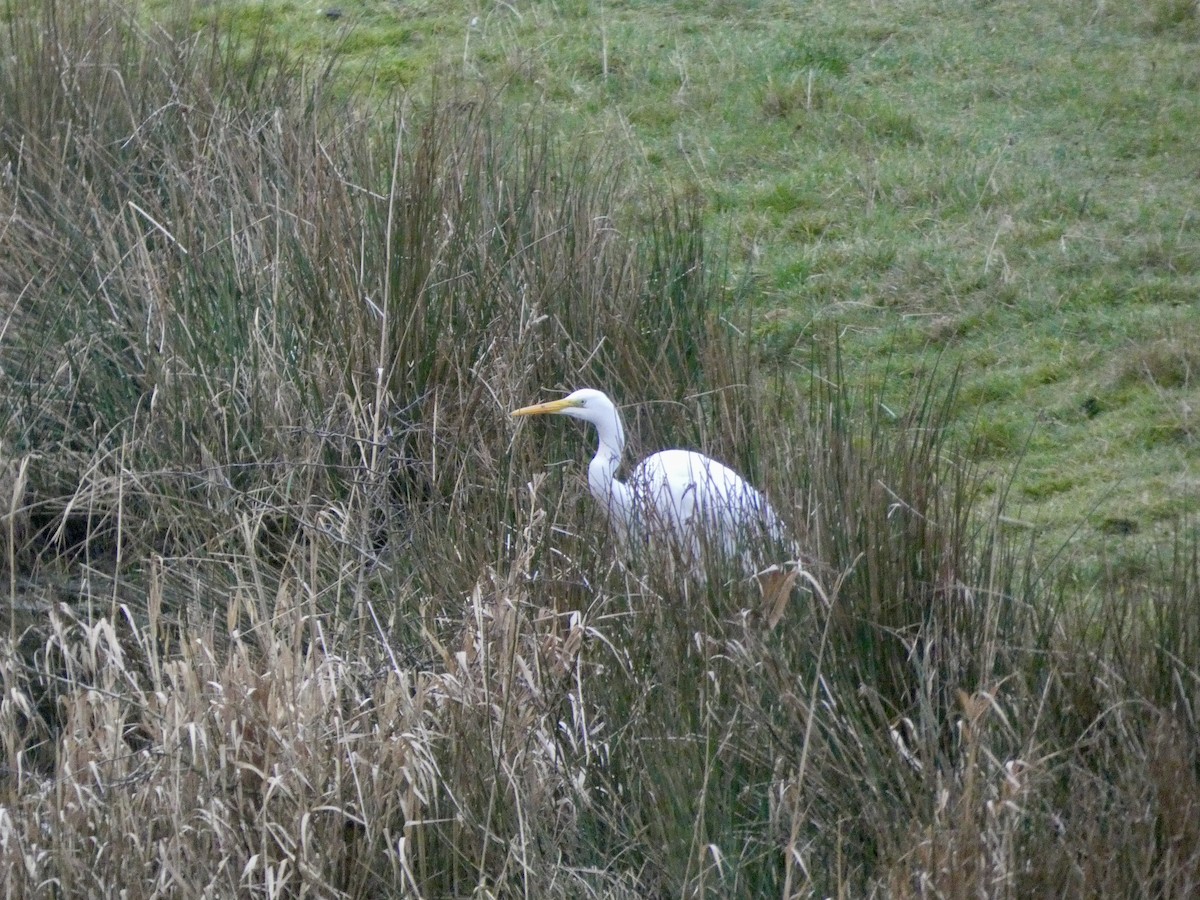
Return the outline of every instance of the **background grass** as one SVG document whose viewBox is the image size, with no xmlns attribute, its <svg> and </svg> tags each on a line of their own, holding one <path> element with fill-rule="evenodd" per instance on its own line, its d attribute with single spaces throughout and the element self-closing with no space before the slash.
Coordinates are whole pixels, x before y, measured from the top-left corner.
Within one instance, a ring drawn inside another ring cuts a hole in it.
<svg viewBox="0 0 1200 900">
<path fill-rule="evenodd" d="M 1194 895 L 1200 876 L 1199 548 L 1191 523 L 1194 210 L 1187 206 L 1195 5 L 1036 11 L 1019 6 L 714 4 L 347 4 L 335 18 L 307 3 L 141 8 L 64 2 L 5 6 L 0 94 L 1 522 L 7 625 L 0 651 L 0 858 L 9 894 L 428 896 Z M 579 478 L 585 437 L 565 422 L 513 429 L 509 409 L 588 382 L 624 401 L 635 456 L 664 445 L 694 445 L 742 469 L 773 498 L 804 548 L 807 571 L 777 627 L 753 587 L 734 578 L 694 584 L 620 561 Z"/>
<path fill-rule="evenodd" d="M 397 88 L 422 91 L 432 72 L 448 71 L 479 83 L 511 107 L 545 111 L 560 135 L 590 134 L 619 146 L 644 181 L 697 197 L 755 314 L 752 325 L 758 351 L 785 369 L 807 366 L 813 336 L 834 325 L 857 377 L 871 377 L 885 357 L 894 396 L 941 351 L 963 364 L 959 420 L 976 431 L 974 454 L 1005 477 L 1023 459 L 1010 496 L 1053 546 L 1077 541 L 1090 579 L 1099 553 L 1136 553 L 1164 539 L 1194 504 L 1196 385 L 1187 347 L 1195 344 L 1198 249 L 1193 125 L 1198 115 L 1194 54 L 1199 28 L 1194 4 L 1038 6 L 1014 2 L 977 7 L 940 3 L 607 3 L 340 5 L 331 19 L 318 3 L 229 4 L 206 7 L 198 19 L 248 34 L 268 34 L 297 59 L 310 59 L 334 47 L 349 54 L 354 89 L 382 96 Z M 1131 524 L 1113 547 L 1111 519 Z"/>
</svg>

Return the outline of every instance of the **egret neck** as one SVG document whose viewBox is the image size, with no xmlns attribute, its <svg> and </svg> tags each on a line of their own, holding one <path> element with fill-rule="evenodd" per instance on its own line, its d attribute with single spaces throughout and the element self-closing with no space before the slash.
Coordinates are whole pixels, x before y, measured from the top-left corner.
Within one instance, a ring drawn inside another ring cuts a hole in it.
<svg viewBox="0 0 1200 900">
<path fill-rule="evenodd" d="M 616 474 L 621 462 L 625 441 L 624 433 L 619 414 L 614 408 L 611 417 L 606 416 L 592 420 L 598 434 L 599 446 L 588 467 L 588 481 L 591 492 L 597 501 L 607 510 L 612 524 L 628 527 L 634 518 L 632 491 L 628 485 L 616 479 Z"/>
</svg>

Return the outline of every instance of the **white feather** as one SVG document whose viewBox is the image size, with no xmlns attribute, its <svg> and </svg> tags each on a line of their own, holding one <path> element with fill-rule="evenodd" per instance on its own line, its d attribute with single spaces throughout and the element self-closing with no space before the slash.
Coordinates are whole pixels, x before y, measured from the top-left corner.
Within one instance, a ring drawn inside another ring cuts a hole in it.
<svg viewBox="0 0 1200 900">
<path fill-rule="evenodd" d="M 590 491 L 607 511 L 611 525 L 621 539 L 635 550 L 644 545 L 669 545 L 689 568 L 703 574 L 705 561 L 717 558 L 737 562 L 747 574 L 756 574 L 765 560 L 785 546 L 795 557 L 794 546 L 787 540 L 784 525 L 765 497 L 729 467 L 699 453 L 675 448 L 654 453 L 633 469 L 627 482 L 616 478 L 625 444 L 624 430 L 615 405 L 603 392 L 583 388 L 561 399 L 516 410 L 514 416 L 550 414 L 568 415 L 594 425 L 600 445 L 587 470 Z"/>
</svg>

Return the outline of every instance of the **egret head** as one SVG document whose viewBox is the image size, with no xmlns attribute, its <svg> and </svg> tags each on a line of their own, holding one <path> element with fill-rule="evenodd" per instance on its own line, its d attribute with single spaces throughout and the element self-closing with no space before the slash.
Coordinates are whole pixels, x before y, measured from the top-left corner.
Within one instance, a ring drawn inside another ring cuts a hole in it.
<svg viewBox="0 0 1200 900">
<path fill-rule="evenodd" d="M 607 395 L 595 389 L 580 389 L 563 398 L 521 408 L 511 413 L 513 417 L 552 414 L 568 416 L 588 422 L 596 428 L 601 444 L 619 455 L 624 445 L 624 433 L 616 407 Z"/>
<path fill-rule="evenodd" d="M 512 417 L 551 414 L 566 415 L 589 422 L 599 427 L 616 417 L 616 410 L 614 404 L 603 392 L 592 389 L 580 389 L 561 399 L 521 408 L 511 413 Z"/>
</svg>

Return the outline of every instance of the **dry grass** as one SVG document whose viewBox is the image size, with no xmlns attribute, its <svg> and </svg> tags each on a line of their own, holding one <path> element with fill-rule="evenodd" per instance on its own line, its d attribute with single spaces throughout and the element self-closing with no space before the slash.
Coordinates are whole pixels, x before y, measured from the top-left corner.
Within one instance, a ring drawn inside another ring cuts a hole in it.
<svg viewBox="0 0 1200 900">
<path fill-rule="evenodd" d="M 495 581 L 474 591 L 449 645 L 428 639 L 440 656 L 432 667 L 401 667 L 386 650 L 351 655 L 319 616 L 304 614 L 317 600 L 300 580 L 281 583 L 270 617 L 229 633 L 212 625 L 173 627 L 163 619 L 160 580 L 152 578 L 146 622 L 122 607 L 116 617 L 81 621 L 66 606 L 48 610 L 49 632 L 31 664 L 12 651 L 5 658 L 3 822 L 0 831 L 8 885 L 75 895 L 105 895 L 118 885 L 127 896 L 268 894 L 371 896 L 406 888 L 423 893 L 439 883 L 447 894 L 470 893 L 463 884 L 512 883 L 535 869 L 535 838 L 569 832 L 574 791 L 560 742 L 568 738 L 549 715 L 560 689 L 572 683 L 581 644 L 580 626 L 533 607 L 520 588 Z M 233 585 L 234 592 L 254 596 L 255 585 Z"/>
</svg>

